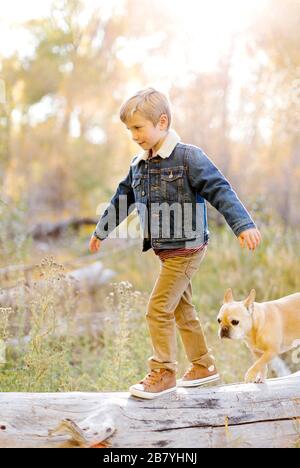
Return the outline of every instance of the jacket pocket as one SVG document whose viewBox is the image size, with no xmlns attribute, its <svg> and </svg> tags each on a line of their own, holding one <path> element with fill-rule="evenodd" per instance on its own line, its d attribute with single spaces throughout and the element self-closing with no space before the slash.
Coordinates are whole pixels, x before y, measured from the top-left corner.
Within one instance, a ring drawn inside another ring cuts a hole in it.
<svg viewBox="0 0 300 468">
<path fill-rule="evenodd" d="M 184 192 L 183 187 L 184 189 L 184 170 L 183 166 L 178 168 L 166 168 L 161 170 L 161 185 L 162 197 L 163 201 L 177 201 L 181 203 L 183 199 Z"/>
<path fill-rule="evenodd" d="M 134 192 L 135 200 L 135 201 L 139 201 L 140 199 L 146 195 L 145 190 L 145 179 L 144 179 L 140 177 L 137 177 L 132 180 L 132 184 L 131 185 Z"/>
<path fill-rule="evenodd" d="M 133 189 L 137 187 L 141 184 L 141 179 L 137 178 L 138 179 L 134 179 L 132 182 L 132 187 Z"/>
<path fill-rule="evenodd" d="M 161 170 L 161 180 L 163 180 L 167 182 L 172 182 L 177 180 L 181 178 L 183 178 L 184 172 L 183 166 L 178 168 L 166 168 Z"/>
</svg>

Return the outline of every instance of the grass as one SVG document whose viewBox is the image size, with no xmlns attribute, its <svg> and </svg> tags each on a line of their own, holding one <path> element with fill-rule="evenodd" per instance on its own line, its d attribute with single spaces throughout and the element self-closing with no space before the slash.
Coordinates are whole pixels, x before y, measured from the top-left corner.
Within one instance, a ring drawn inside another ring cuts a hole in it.
<svg viewBox="0 0 300 468">
<path fill-rule="evenodd" d="M 11 315 L 0 318 L 0 343 L 12 338 L 29 337 L 29 342 L 24 344 L 21 340 L 16 346 L 6 345 L 6 362 L 0 367 L 0 391 L 48 392 L 71 391 L 127 391 L 131 384 L 140 380 L 147 371 L 147 359 L 152 352 L 145 316 L 147 302 L 159 271 L 159 261 L 152 251 L 141 253 L 141 248 L 135 248 L 122 254 L 103 258 L 104 266 L 116 271 L 114 282 L 90 297 L 74 295 L 72 287 L 66 279 L 64 267 L 54 259 L 46 258 L 40 264 L 39 274 L 44 286 L 42 290 L 37 285 L 30 300 L 20 300 Z M 257 290 L 257 301 L 271 300 L 300 290 L 300 269 L 299 234 L 292 231 L 283 231 L 279 226 L 263 230 L 263 243 L 255 253 L 240 249 L 238 242 L 227 228 L 214 231 L 206 257 L 193 280 L 194 302 L 205 331 L 209 345 L 216 359 L 224 383 L 241 382 L 251 361 L 248 350 L 242 343 L 222 342 L 218 339 L 216 318 L 226 289 L 231 286 L 237 299 L 245 298 L 253 287 Z M 179 373 L 183 372 L 188 364 L 181 342 L 178 336 L 178 361 Z M 83 254 L 87 254 L 88 243 L 85 235 L 78 244 Z M 91 322 L 96 318 L 100 328 L 94 329 Z M 103 252 L 110 248 L 112 243 L 103 244 Z M 296 370 L 287 356 L 287 361 L 292 370 Z M 21 277 L 19 285 L 26 287 Z M 82 328 L 79 334 L 79 318 Z M 27 250 L 26 257 L 32 258 Z"/>
<path fill-rule="evenodd" d="M 257 302 L 275 299 L 300 291 L 300 260 L 299 243 L 300 237 L 297 231 L 283 229 L 278 227 L 262 229 L 263 241 L 260 247 L 254 252 L 240 248 L 238 241 L 228 228 L 215 230 L 211 238 L 209 248 L 205 258 L 193 280 L 193 299 L 201 321 L 204 327 L 209 345 L 217 360 L 219 370 L 226 384 L 243 380 L 245 371 L 251 363 L 250 353 L 244 344 L 227 341 L 220 341 L 217 336 L 218 327 L 216 319 L 226 289 L 232 287 L 236 300 L 241 300 L 247 297 L 253 287 L 257 290 Z M 159 261 L 152 251 L 141 254 L 140 250 L 136 249 L 127 261 L 111 265 L 119 272 L 119 279 L 127 278 L 135 287 L 149 296 L 159 270 Z M 180 341 L 178 341 L 179 347 L 179 371 L 183 371 L 187 363 Z M 287 361 L 293 371 L 297 371 L 297 365 L 292 363 L 288 353 Z"/>
</svg>

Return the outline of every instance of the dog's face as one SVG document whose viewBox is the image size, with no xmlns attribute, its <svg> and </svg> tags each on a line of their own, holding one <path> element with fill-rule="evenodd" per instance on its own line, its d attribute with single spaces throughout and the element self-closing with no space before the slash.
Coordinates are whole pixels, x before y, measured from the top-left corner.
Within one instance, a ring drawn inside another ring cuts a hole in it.
<svg viewBox="0 0 300 468">
<path fill-rule="evenodd" d="M 244 301 L 238 302 L 234 300 L 232 290 L 228 289 L 225 294 L 223 306 L 221 308 L 217 319 L 220 326 L 219 331 L 219 335 L 220 339 L 226 338 L 236 340 L 243 340 L 250 331 L 252 327 L 252 315 L 253 305 L 256 294 L 255 290 L 252 290 L 248 298 Z"/>
</svg>

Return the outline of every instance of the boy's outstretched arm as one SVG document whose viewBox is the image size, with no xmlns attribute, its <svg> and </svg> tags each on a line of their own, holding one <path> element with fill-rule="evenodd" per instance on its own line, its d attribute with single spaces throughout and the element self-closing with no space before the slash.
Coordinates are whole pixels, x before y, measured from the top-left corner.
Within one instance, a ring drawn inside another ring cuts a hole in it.
<svg viewBox="0 0 300 468">
<path fill-rule="evenodd" d="M 251 250 L 255 250 L 261 242 L 261 234 L 250 215 L 225 177 L 221 172 L 200 148 L 192 147 L 188 156 L 188 174 L 191 185 L 195 189 L 222 214 L 238 239 L 242 248 L 246 245 Z"/>
<path fill-rule="evenodd" d="M 261 241 L 262 237 L 260 231 L 256 228 L 252 228 L 254 229 L 249 229 L 241 233 L 238 238 L 241 246 L 243 249 L 245 246 L 249 248 L 249 250 L 255 250 L 259 245 Z"/>
<path fill-rule="evenodd" d="M 101 242 L 105 240 L 108 236 L 133 210 L 135 206 L 134 194 L 132 187 L 132 179 L 131 166 L 129 172 L 127 175 L 120 183 L 115 194 L 98 222 L 95 230 L 91 237 L 89 245 L 90 252 L 93 253 L 97 252 L 101 246 Z"/>
<path fill-rule="evenodd" d="M 101 245 L 101 240 L 99 239 L 93 234 L 91 237 L 89 244 L 89 249 L 91 253 L 95 253 L 100 249 Z"/>
</svg>

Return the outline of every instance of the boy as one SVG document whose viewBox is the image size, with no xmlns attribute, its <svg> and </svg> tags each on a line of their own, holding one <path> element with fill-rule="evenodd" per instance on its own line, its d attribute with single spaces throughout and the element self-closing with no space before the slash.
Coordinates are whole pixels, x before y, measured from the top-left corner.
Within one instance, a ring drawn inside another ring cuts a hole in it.
<svg viewBox="0 0 300 468">
<path fill-rule="evenodd" d="M 223 175 L 201 149 L 195 146 L 181 143 L 180 139 L 174 130 L 170 129 L 171 121 L 170 105 L 165 95 L 151 88 L 139 92 L 123 104 L 120 111 L 120 118 L 130 131 L 133 139 L 144 151 L 133 158 L 127 177 L 121 182 L 109 205 L 98 223 L 90 241 L 91 253 L 99 250 L 101 242 L 129 215 L 136 205 L 144 235 L 143 244 L 143 252 L 152 248 L 160 260 L 161 269 L 148 303 L 146 317 L 152 341 L 153 355 L 149 359 L 150 371 L 142 381 L 130 387 L 130 393 L 141 398 L 151 399 L 176 390 L 176 326 L 179 330 L 191 366 L 177 383 L 180 386 L 197 386 L 219 379 L 213 356 L 209 353 L 206 342 L 192 299 L 192 288 L 191 281 L 206 253 L 209 236 L 205 199 L 209 201 L 224 217 L 239 240 L 242 248 L 246 245 L 250 250 L 254 250 L 260 244 L 261 236 L 249 214 Z"/>
</svg>

